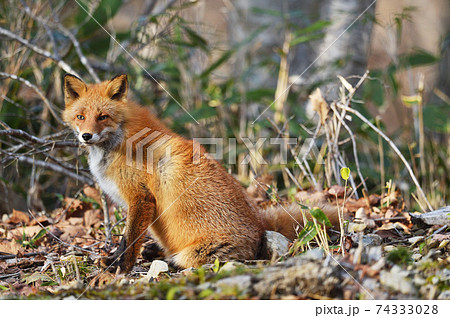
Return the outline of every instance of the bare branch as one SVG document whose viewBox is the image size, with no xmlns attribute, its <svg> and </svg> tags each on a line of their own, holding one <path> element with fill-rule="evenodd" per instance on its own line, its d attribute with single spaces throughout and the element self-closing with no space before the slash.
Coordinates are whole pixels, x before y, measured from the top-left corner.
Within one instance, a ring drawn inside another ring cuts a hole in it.
<svg viewBox="0 0 450 318">
<path fill-rule="evenodd" d="M 56 164 L 51 163 L 44 161 L 35 159 L 21 155 L 22 156 L 11 156 L 4 159 L 9 160 L 16 160 L 20 162 L 35 165 L 45 169 L 49 169 L 54 171 L 65 175 L 69 177 L 80 181 L 89 185 L 93 185 L 94 181 L 89 177 L 78 174 L 68 170 Z"/>
<path fill-rule="evenodd" d="M 61 59 L 47 51 L 31 43 L 25 39 L 4 28 L 0 27 L 0 35 L 3 35 L 22 44 L 32 50 L 38 54 L 50 59 L 54 60 L 60 68 L 64 70 L 65 72 L 73 74 L 81 78 L 81 76 L 75 71 L 66 63 Z"/>
<path fill-rule="evenodd" d="M 0 130 L 0 136 L 10 136 L 21 137 L 27 140 L 36 144 L 45 145 L 49 145 L 53 148 L 76 147 L 80 146 L 78 142 L 68 141 L 56 141 L 48 139 L 40 138 L 33 136 L 22 130 L 18 129 L 10 129 L 6 130 Z"/>
<path fill-rule="evenodd" d="M 98 76 L 89 63 L 89 62 L 83 53 L 81 49 L 79 42 L 76 38 L 71 31 L 66 28 L 60 23 L 56 23 L 56 25 L 62 32 L 66 36 L 70 39 L 79 57 L 81 62 L 85 67 L 94 80 L 99 84 L 100 80 Z M 23 2 L 22 3 L 25 12 L 32 18 L 40 23 L 47 29 L 48 27 L 46 22 L 39 16 L 34 15 L 29 7 Z M 61 60 L 58 56 L 54 56 L 58 59 Z M 56 50 L 56 46 L 54 44 L 55 48 Z M 48 35 L 51 36 L 51 33 Z M 51 41 L 54 42 L 54 40 Z"/>
</svg>

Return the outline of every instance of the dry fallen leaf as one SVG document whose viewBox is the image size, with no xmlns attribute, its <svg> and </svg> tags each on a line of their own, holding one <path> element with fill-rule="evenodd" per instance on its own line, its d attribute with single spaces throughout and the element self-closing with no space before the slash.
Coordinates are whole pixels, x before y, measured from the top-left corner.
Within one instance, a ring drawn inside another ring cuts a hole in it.
<svg viewBox="0 0 450 318">
<path fill-rule="evenodd" d="M 28 213 L 27 213 L 13 209 L 12 217 L 7 220 L 7 223 L 12 224 L 17 224 L 23 222 L 24 224 L 28 224 L 30 220 Z"/>
<path fill-rule="evenodd" d="M 323 97 L 321 93 L 321 92 L 320 88 L 317 88 L 309 97 L 310 101 L 312 105 L 312 109 L 318 113 L 320 117 L 322 125 L 323 123 L 324 125 L 327 119 L 330 108 L 329 106 Z"/>
</svg>

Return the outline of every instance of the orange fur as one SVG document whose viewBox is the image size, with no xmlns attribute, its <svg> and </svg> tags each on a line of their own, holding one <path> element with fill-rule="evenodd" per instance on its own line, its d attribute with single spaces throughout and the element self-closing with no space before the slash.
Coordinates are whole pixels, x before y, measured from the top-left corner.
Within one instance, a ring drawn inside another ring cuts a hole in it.
<svg viewBox="0 0 450 318">
<path fill-rule="evenodd" d="M 181 267 L 197 267 L 205 263 L 210 263 L 217 259 L 251 259 L 256 258 L 265 229 L 277 229 L 292 238 L 293 220 L 276 213 L 260 213 L 243 188 L 218 162 L 207 157 L 204 149 L 200 147 L 200 159 L 198 163 L 193 161 L 194 152 L 193 141 L 187 140 L 169 130 L 146 109 L 126 99 L 128 84 L 125 74 L 99 84 L 87 85 L 73 75 L 66 75 L 64 84 L 65 102 L 64 121 L 71 125 L 80 141 L 88 146 L 90 169 L 102 188 L 112 199 L 128 208 L 126 230 L 119 249 L 109 262 L 117 259 L 123 273 L 131 270 L 138 255 L 145 231 L 150 225 L 150 231 L 167 256 Z M 138 169 L 136 144 L 156 131 L 162 133 L 145 145 L 150 146 L 165 136 L 171 137 L 153 153 L 152 163 L 143 155 L 143 169 Z M 131 163 L 127 160 L 126 140 L 145 128 L 151 129 L 133 143 Z M 170 160 L 164 161 L 167 147 L 171 150 Z M 149 165 L 153 169 L 151 174 L 146 169 Z M 274 215 L 278 220 L 278 224 L 273 224 Z M 84 139 L 87 135 L 91 136 L 89 140 Z"/>
</svg>

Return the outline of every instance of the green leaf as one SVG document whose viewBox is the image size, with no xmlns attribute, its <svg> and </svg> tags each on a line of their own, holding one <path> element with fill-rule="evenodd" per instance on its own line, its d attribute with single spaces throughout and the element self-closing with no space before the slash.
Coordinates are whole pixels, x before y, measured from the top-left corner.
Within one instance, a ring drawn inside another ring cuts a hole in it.
<svg viewBox="0 0 450 318">
<path fill-rule="evenodd" d="M 310 211 L 310 212 L 313 217 L 320 223 L 325 225 L 326 226 L 331 227 L 332 225 L 328 218 L 323 211 L 319 208 L 315 208 Z"/>
<path fill-rule="evenodd" d="M 296 35 L 304 34 L 308 33 L 312 33 L 318 31 L 319 31 L 332 24 L 330 23 L 332 22 L 325 20 L 320 20 L 304 28 L 302 28 L 296 31 L 295 34 Z"/>
<path fill-rule="evenodd" d="M 319 34 L 304 35 L 297 37 L 290 42 L 290 44 L 292 47 L 302 43 L 304 43 L 319 39 L 323 38 L 325 34 L 321 33 Z"/>
<path fill-rule="evenodd" d="M 180 287 L 176 286 L 171 288 L 170 288 L 167 293 L 166 295 L 166 299 L 169 300 L 173 300 L 175 295 L 180 289 Z"/>
<path fill-rule="evenodd" d="M 372 79 L 368 80 L 364 85 L 364 99 L 369 99 L 373 101 L 377 106 L 382 106 L 384 103 L 384 88 L 380 78 L 382 75 L 380 71 L 371 71 L 370 73 L 370 77 L 374 79 Z M 392 79 L 395 80 L 395 78 Z"/>
<path fill-rule="evenodd" d="M 296 244 L 300 246 L 307 244 L 310 241 L 317 235 L 317 230 L 315 226 L 313 221 L 308 221 L 307 223 L 298 236 L 298 241 Z"/>
<path fill-rule="evenodd" d="M 179 125 L 183 125 L 186 123 L 194 121 L 191 117 L 191 116 L 197 120 L 197 121 L 200 120 L 216 116 L 217 112 L 216 108 L 212 107 L 208 105 L 203 105 L 203 106 L 197 109 L 189 110 L 189 114 L 185 112 L 178 118 L 176 120 L 176 124 Z"/>
<path fill-rule="evenodd" d="M 431 104 L 433 105 L 428 105 L 424 106 L 423 110 L 423 114 L 424 124 L 427 130 L 428 130 L 440 133 L 450 133 L 450 108 L 448 104 L 437 105 Z"/>
<path fill-rule="evenodd" d="M 231 49 L 224 52 L 221 57 L 220 57 L 209 67 L 202 73 L 201 73 L 199 77 L 203 79 L 207 77 L 212 72 L 222 65 L 224 63 L 238 50 L 242 47 L 249 44 L 252 40 L 258 36 L 261 32 L 267 28 L 267 26 L 262 26 L 253 32 L 246 38 L 242 41 L 234 45 Z"/>
<path fill-rule="evenodd" d="M 43 282 L 55 281 L 46 274 L 38 272 L 34 272 L 34 273 L 24 279 L 26 284 L 29 284 L 37 281 L 40 280 Z"/>
<path fill-rule="evenodd" d="M 78 37 L 88 36 L 93 34 L 96 30 L 100 29 L 100 26 L 105 26 L 109 20 L 113 18 L 118 11 L 121 6 L 122 6 L 123 0 L 101 0 L 94 12 L 91 12 L 88 5 L 94 1 L 79 0 L 78 5 L 80 6 L 78 14 L 75 19 L 77 26 L 87 21 L 81 28 L 78 33 Z M 92 16 L 91 18 L 87 12 L 89 12 Z"/>
<path fill-rule="evenodd" d="M 32 244 L 41 238 L 46 235 L 47 231 L 47 230 L 48 229 L 44 228 L 42 229 L 32 238 L 31 242 Z"/>
<path fill-rule="evenodd" d="M 0 290 L 4 290 L 5 291 L 10 289 L 6 286 L 0 285 Z"/>
<path fill-rule="evenodd" d="M 199 293 L 198 298 L 200 298 L 200 299 L 209 297 L 210 295 L 214 293 L 215 292 L 211 289 L 205 289 L 203 290 Z"/>
<path fill-rule="evenodd" d="M 191 42 L 194 46 L 195 47 L 199 47 L 206 52 L 210 51 L 209 50 L 208 47 L 208 43 L 206 40 L 193 30 L 188 27 L 184 27 L 185 30 L 188 37 L 191 41 Z"/>
<path fill-rule="evenodd" d="M 220 262 L 218 258 L 216 258 L 214 262 L 214 265 L 213 270 L 216 274 L 219 270 L 220 266 Z"/>
<path fill-rule="evenodd" d="M 350 175 L 350 169 L 348 167 L 344 167 L 340 169 L 340 172 L 341 176 L 344 180 L 348 180 L 348 179 Z"/>
<path fill-rule="evenodd" d="M 438 62 L 440 58 L 424 50 L 418 50 L 414 52 L 414 53 L 401 55 L 399 58 L 399 66 L 402 67 L 415 67 L 424 65 L 431 64 Z"/>
</svg>

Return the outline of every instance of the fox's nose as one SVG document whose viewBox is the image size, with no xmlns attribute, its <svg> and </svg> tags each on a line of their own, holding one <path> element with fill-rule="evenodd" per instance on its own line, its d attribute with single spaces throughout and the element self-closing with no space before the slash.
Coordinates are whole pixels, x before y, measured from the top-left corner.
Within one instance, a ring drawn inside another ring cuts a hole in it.
<svg viewBox="0 0 450 318">
<path fill-rule="evenodd" d="M 82 136 L 82 137 L 85 141 L 89 141 L 92 137 L 92 134 L 88 133 L 84 133 Z"/>
</svg>

